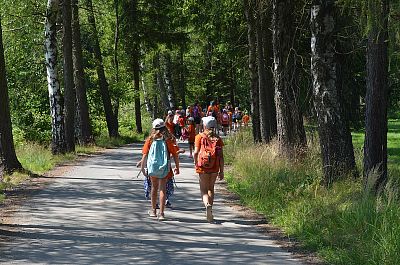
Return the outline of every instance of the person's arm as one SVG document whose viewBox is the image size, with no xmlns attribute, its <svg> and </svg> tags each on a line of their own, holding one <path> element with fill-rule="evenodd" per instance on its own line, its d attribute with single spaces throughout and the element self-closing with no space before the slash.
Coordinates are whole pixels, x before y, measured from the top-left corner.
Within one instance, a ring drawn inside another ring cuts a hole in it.
<svg viewBox="0 0 400 265">
<path fill-rule="evenodd" d="M 145 177 L 146 175 L 147 177 L 147 173 L 145 169 L 145 165 L 147 165 L 147 154 L 143 154 L 142 158 L 140 162 L 141 162 L 141 171 Z"/>
<path fill-rule="evenodd" d="M 174 173 L 175 175 L 179 175 L 180 174 L 180 170 L 179 157 L 178 155 L 175 155 L 173 156 L 175 164 Z"/>
<path fill-rule="evenodd" d="M 194 152 L 193 154 L 194 162 L 195 166 L 197 166 L 198 158 L 198 156 L 200 149 L 198 146 L 195 146 Z"/>
<path fill-rule="evenodd" d="M 219 161 L 220 166 L 218 174 L 219 180 L 223 180 L 224 178 L 224 161 L 223 150 L 221 149 Z"/>
</svg>

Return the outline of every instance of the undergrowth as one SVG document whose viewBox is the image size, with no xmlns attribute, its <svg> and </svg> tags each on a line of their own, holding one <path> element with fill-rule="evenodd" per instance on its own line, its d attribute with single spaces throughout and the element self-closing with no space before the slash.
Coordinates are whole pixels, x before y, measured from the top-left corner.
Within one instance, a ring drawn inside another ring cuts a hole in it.
<svg viewBox="0 0 400 265">
<path fill-rule="evenodd" d="M 320 185 L 322 177 L 320 153 L 316 139 L 309 143 L 309 148 L 305 159 L 294 163 L 277 156 L 276 144 L 264 145 L 256 145 L 252 143 L 251 131 L 243 131 L 227 139 L 224 153 L 227 161 L 232 166 L 227 178 L 230 189 L 240 195 L 242 202 L 265 215 L 274 224 L 282 228 L 287 235 L 296 238 L 308 249 L 314 251 L 329 264 L 399 264 L 398 254 L 400 250 L 400 211 L 398 187 L 398 173 L 395 166 L 390 166 L 390 180 L 384 193 L 377 197 L 365 192 L 361 184 L 363 179 L 347 179 L 336 183 L 328 189 Z M 362 160 L 362 151 L 356 146 L 357 163 L 360 167 Z"/>
</svg>

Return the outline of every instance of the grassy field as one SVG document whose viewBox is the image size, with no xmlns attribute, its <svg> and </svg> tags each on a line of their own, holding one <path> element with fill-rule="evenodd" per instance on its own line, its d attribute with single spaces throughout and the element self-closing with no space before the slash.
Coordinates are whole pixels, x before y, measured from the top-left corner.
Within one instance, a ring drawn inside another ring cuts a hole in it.
<svg viewBox="0 0 400 265">
<path fill-rule="evenodd" d="M 376 198 L 362 189 L 362 178 L 354 180 L 344 180 L 335 184 L 330 190 L 319 185 L 322 178 L 321 165 L 318 144 L 310 142 L 308 156 L 297 164 L 278 158 L 274 143 L 268 146 L 257 146 L 253 145 L 250 131 L 240 133 L 229 139 L 225 148 L 226 159 L 232 166 L 227 178 L 231 190 L 239 194 L 244 204 L 248 205 L 264 215 L 274 224 L 282 228 L 288 236 L 295 237 L 303 243 L 304 247 L 316 252 L 324 260 L 330 264 L 399 264 L 400 242 L 400 204 L 398 188 L 400 154 L 397 146 L 400 139 L 400 120 L 390 120 L 388 137 L 390 181 L 383 195 Z M 361 173 L 363 134 L 359 132 L 353 134 L 357 163 Z"/>
<path fill-rule="evenodd" d="M 390 119 L 388 125 L 389 123 L 388 130 L 388 166 L 389 172 L 393 177 L 400 176 L 400 119 Z M 356 132 L 352 133 L 353 137 L 353 144 L 356 149 L 360 149 L 363 147 L 364 137 L 364 131 L 359 131 L 361 132 Z"/>
</svg>

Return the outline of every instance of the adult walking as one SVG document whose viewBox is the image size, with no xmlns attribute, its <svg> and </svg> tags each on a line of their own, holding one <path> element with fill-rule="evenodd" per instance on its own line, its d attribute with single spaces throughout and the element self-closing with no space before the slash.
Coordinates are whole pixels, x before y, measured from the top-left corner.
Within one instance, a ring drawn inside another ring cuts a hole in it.
<svg viewBox="0 0 400 265">
<path fill-rule="evenodd" d="M 196 127 L 196 132 L 197 134 L 201 132 L 201 120 L 203 116 L 203 114 L 200 106 L 199 105 L 198 101 L 196 101 L 193 106 L 192 109 L 192 117 L 194 118 L 194 122 Z"/>
<path fill-rule="evenodd" d="M 196 171 L 199 175 L 200 190 L 202 198 L 206 211 L 206 217 L 208 222 L 213 222 L 213 217 L 212 208 L 214 200 L 214 187 L 217 177 L 221 180 L 224 178 L 224 172 L 223 143 L 222 139 L 215 133 L 217 125 L 216 119 L 213 116 L 203 117 L 204 132 L 196 136 L 195 141 L 194 159 Z"/>
</svg>

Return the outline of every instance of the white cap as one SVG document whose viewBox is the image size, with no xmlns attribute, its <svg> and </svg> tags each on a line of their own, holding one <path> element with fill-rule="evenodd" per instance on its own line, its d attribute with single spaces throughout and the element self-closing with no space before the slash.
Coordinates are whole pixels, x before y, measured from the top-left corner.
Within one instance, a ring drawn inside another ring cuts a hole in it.
<svg viewBox="0 0 400 265">
<path fill-rule="evenodd" d="M 169 117 L 171 115 L 173 115 L 173 113 L 170 109 L 168 112 Z"/>
<path fill-rule="evenodd" d="M 153 129 L 159 129 L 165 127 L 165 124 L 163 120 L 159 118 L 157 119 L 155 119 L 152 124 Z"/>
<path fill-rule="evenodd" d="M 217 123 L 215 118 L 212 116 L 207 116 L 202 119 L 203 121 L 203 125 L 207 128 L 213 128 L 217 127 Z"/>
</svg>

